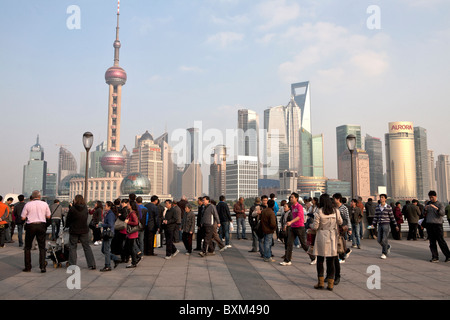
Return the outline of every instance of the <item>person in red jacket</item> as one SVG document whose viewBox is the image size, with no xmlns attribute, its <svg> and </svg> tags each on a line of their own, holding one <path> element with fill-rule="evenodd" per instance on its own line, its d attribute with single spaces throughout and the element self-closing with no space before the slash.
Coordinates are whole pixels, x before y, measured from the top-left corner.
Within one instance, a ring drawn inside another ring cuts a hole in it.
<svg viewBox="0 0 450 320">
<path fill-rule="evenodd" d="M 0 248 L 4 248 L 5 247 L 4 243 L 6 228 L 4 227 L 8 224 L 7 220 L 9 216 L 9 210 L 8 206 L 4 203 L 2 202 L 3 198 L 4 197 L 0 196 Z"/>
<path fill-rule="evenodd" d="M 131 256 L 132 261 L 131 264 L 126 266 L 126 268 L 135 268 L 142 258 L 138 257 L 136 251 L 134 250 L 135 242 L 139 235 L 139 231 L 136 231 L 132 233 L 127 233 L 127 237 L 125 245 L 125 251 L 127 257 Z M 125 222 L 129 226 L 133 227 L 139 225 L 139 220 L 137 214 L 138 210 L 137 205 L 135 201 L 128 201 L 127 207 L 130 213 L 129 213 Z"/>
</svg>

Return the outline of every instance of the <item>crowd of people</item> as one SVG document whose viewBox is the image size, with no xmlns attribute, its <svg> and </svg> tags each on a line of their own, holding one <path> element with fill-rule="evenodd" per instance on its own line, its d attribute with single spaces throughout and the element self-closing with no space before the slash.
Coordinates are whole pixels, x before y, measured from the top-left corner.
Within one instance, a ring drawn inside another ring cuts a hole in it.
<svg viewBox="0 0 450 320">
<path fill-rule="evenodd" d="M 408 223 L 407 240 L 415 241 L 425 237 L 425 229 L 430 244 L 431 262 L 439 262 L 438 244 L 445 257 L 445 262 L 450 261 L 450 251 L 444 238 L 443 219 L 445 215 L 450 222 L 450 203 L 446 206 L 437 200 L 436 191 L 429 191 L 429 201 L 423 204 L 416 200 L 409 201 L 402 207 L 400 202 L 389 204 L 387 195 L 381 194 L 377 203 L 370 198 L 364 204 L 361 198 L 351 199 L 349 203 L 339 192 L 333 195 L 323 194 L 318 198 L 301 198 L 294 191 L 289 198 L 278 203 L 274 195 L 257 197 L 247 213 L 242 196 L 231 207 L 226 201 L 225 196 L 220 196 L 219 203 L 207 196 L 197 198 L 197 216 L 193 211 L 192 205 L 183 196 L 180 201 L 165 200 L 162 204 L 157 196 L 152 196 L 149 203 L 144 205 L 142 197 L 130 194 L 128 199 L 120 199 L 103 203 L 98 200 L 90 211 L 82 195 L 76 195 L 66 214 L 58 200 L 49 206 L 41 198 L 39 191 L 34 191 L 26 204 L 23 194 L 18 197 L 19 202 L 13 204 L 13 198 L 8 198 L 4 204 L 0 195 L 0 249 L 7 243 L 13 243 L 12 237 L 16 228 L 19 246 L 24 246 L 24 272 L 31 272 L 31 251 L 36 245 L 39 249 L 39 266 L 42 272 L 46 272 L 46 233 L 48 226 L 52 227 L 51 240 L 56 241 L 61 235 L 61 224 L 69 234 L 69 253 L 67 265 L 77 265 L 77 247 L 80 242 L 89 270 L 97 269 L 91 245 L 100 245 L 105 259 L 101 272 L 111 271 L 123 262 L 127 268 L 136 268 L 144 256 L 156 256 L 154 248 L 165 246 L 165 260 L 173 259 L 180 251 L 176 246 L 179 241 L 183 243 L 186 255 L 190 255 L 196 250 L 201 258 L 215 254 L 216 246 L 222 251 L 230 248 L 231 231 L 234 227 L 231 209 L 236 217 L 236 240 L 247 239 L 246 221 L 251 229 L 251 252 L 257 252 L 265 262 L 276 262 L 271 250 L 277 240 L 283 243 L 285 251 L 280 266 L 291 266 L 294 246 L 303 249 L 312 264 L 316 264 L 318 281 L 314 288 L 324 289 L 326 279 L 328 291 L 340 282 L 340 265 L 346 261 L 353 249 L 361 249 L 361 240 L 367 228 L 369 238 L 376 239 L 381 247 L 381 259 L 386 259 L 390 255 L 389 233 L 396 240 L 402 240 L 401 227 L 405 219 Z M 193 249 L 194 233 L 196 237 L 196 245 Z M 351 240 L 351 249 L 345 244 Z M 23 241 L 23 230 L 25 230 L 25 241 Z"/>
</svg>

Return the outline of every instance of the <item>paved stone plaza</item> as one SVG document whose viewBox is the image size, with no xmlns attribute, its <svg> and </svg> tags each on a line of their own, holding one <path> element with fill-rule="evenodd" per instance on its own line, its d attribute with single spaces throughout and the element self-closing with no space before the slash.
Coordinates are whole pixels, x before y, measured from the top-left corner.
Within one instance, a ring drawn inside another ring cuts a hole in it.
<svg viewBox="0 0 450 320">
<path fill-rule="evenodd" d="M 22 272 L 24 265 L 23 251 L 17 243 L 7 244 L 5 248 L 0 250 L 0 294 L 3 300 L 146 300 L 220 300 L 235 301 L 258 300 L 404 300 L 441 300 L 450 298 L 450 263 L 444 263 L 445 258 L 441 255 L 439 263 L 429 263 L 430 254 L 428 241 L 389 240 L 392 247 L 391 255 L 385 260 L 380 259 L 381 249 L 376 240 L 368 239 L 362 240 L 361 249 L 354 249 L 346 263 L 341 265 L 341 283 L 331 292 L 327 290 L 316 290 L 312 287 L 316 282 L 316 265 L 309 265 L 309 259 L 303 250 L 294 248 L 292 266 L 280 266 L 285 245 L 276 241 L 273 251 L 276 262 L 269 263 L 262 260 L 257 253 L 249 253 L 251 246 L 251 240 L 232 240 L 232 247 L 221 253 L 217 251 L 216 255 L 203 258 L 198 255 L 196 251 L 190 256 L 186 256 L 182 243 L 175 244 L 181 253 L 169 260 L 164 260 L 165 248 L 159 248 L 155 250 L 158 256 L 144 257 L 136 269 L 126 269 L 125 264 L 121 264 L 111 272 L 102 273 L 98 270 L 104 266 L 104 257 L 101 251 L 101 246 L 92 246 L 98 269 L 93 271 L 88 270 L 80 244 L 78 251 L 78 265 L 80 269 L 80 289 L 68 289 L 68 280 L 73 275 L 64 268 L 54 269 L 50 259 L 46 274 L 40 273 L 37 250 L 32 251 L 33 270 L 29 273 Z M 379 274 L 379 282 L 372 279 Z M 373 273 L 379 267 L 379 273 Z"/>
</svg>

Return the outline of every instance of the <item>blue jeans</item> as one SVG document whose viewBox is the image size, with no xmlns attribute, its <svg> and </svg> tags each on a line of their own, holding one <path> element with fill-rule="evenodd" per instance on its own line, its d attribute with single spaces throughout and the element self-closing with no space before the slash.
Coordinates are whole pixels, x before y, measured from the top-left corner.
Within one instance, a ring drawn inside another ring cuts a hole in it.
<svg viewBox="0 0 450 320">
<path fill-rule="evenodd" d="M 230 239 L 229 234 L 229 230 L 230 222 L 228 221 L 224 222 L 221 222 L 220 230 L 219 231 L 219 235 L 221 238 L 225 238 L 225 245 L 229 245 L 229 241 Z"/>
<path fill-rule="evenodd" d="M 352 222 L 352 245 L 355 245 L 360 246 L 360 231 L 359 224 L 353 224 Z"/>
<path fill-rule="evenodd" d="M 264 237 L 260 238 L 259 239 L 259 247 L 261 256 L 265 259 L 270 259 L 272 255 L 272 253 L 271 249 L 272 245 L 273 233 L 269 234 L 265 234 Z"/>
<path fill-rule="evenodd" d="M 246 231 L 245 218 L 237 218 L 237 239 L 244 238 L 246 238 Z M 242 233 L 240 232 L 241 228 L 242 226 Z M 241 233 L 241 237 L 240 235 Z"/>
<path fill-rule="evenodd" d="M 377 241 L 382 247 L 382 253 L 386 255 L 390 246 L 388 243 L 388 237 L 390 230 L 390 224 L 379 224 L 378 227 L 378 234 Z"/>
<path fill-rule="evenodd" d="M 111 267 L 111 260 L 116 261 L 120 260 L 117 256 L 111 253 L 111 246 L 112 238 L 108 239 L 103 239 L 102 242 L 102 247 L 101 251 L 105 256 L 105 267 Z"/>
</svg>

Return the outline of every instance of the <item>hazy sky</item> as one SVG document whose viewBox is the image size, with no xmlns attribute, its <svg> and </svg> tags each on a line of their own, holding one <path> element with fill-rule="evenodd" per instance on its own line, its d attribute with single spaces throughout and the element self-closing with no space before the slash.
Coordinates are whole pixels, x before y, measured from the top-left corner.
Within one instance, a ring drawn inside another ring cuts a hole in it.
<svg viewBox="0 0 450 320">
<path fill-rule="evenodd" d="M 428 147 L 437 154 L 450 154 L 449 124 L 450 66 L 450 2 L 443 0 L 334 1 L 328 0 L 121 0 L 120 33 L 121 44 L 120 64 L 128 73 L 128 80 L 123 89 L 122 106 L 121 141 L 130 151 L 134 145 L 134 136 L 149 130 L 156 138 L 167 128 L 169 133 L 176 129 L 192 127 L 195 121 L 203 121 L 203 128 L 234 129 L 237 125 L 237 109 L 247 108 L 258 111 L 262 128 L 264 109 L 289 103 L 291 82 L 310 81 L 311 90 L 313 134 L 325 134 L 325 175 L 336 179 L 336 127 L 343 124 L 361 124 L 363 137 L 367 134 L 384 139 L 390 121 L 409 121 L 428 130 Z M 0 194 L 22 192 L 23 167 L 28 161 L 30 148 L 39 134 L 50 172 L 57 172 L 59 144 L 65 145 L 78 158 L 83 148 L 81 138 L 85 130 L 94 132 L 95 145 L 106 139 L 108 88 L 104 80 L 104 73 L 113 63 L 117 0 L 78 1 L 74 0 L 19 1 L 1 0 L 0 5 L 0 76 L 0 106 L 2 115 L 0 175 Z M 72 21 L 72 12 L 66 12 L 72 4 L 80 9 L 80 29 L 68 29 L 67 20 Z"/>
</svg>

